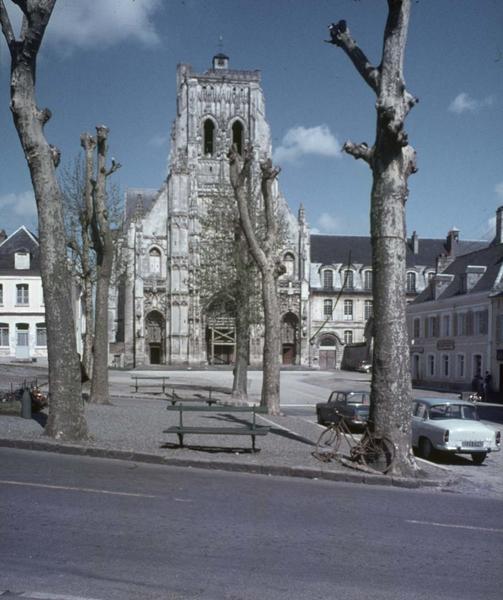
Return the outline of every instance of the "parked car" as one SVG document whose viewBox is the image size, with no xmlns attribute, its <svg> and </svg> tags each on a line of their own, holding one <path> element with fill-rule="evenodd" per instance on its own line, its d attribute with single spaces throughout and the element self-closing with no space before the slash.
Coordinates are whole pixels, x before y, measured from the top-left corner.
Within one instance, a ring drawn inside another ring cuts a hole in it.
<svg viewBox="0 0 503 600">
<path fill-rule="evenodd" d="M 330 395 L 328 402 L 316 404 L 316 410 L 318 423 L 326 425 L 335 421 L 337 412 L 346 418 L 348 425 L 358 428 L 363 428 L 367 422 L 369 417 L 370 397 L 368 391 L 333 391 Z"/>
<path fill-rule="evenodd" d="M 500 451 L 501 433 L 480 422 L 476 405 L 472 402 L 456 399 L 434 398 L 420 398 L 413 401 L 412 428 L 412 444 L 423 458 L 429 459 L 435 451 L 457 454 L 470 454 L 473 461 L 477 464 L 482 464 L 489 452 Z"/>
</svg>

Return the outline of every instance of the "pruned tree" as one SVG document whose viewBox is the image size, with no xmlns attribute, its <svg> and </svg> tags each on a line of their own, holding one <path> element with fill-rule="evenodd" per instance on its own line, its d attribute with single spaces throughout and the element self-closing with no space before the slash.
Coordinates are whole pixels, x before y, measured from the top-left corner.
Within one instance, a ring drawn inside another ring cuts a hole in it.
<svg viewBox="0 0 503 600">
<path fill-rule="evenodd" d="M 91 211 L 90 227 L 93 247 L 96 257 L 96 277 L 93 360 L 90 397 L 90 402 L 102 404 L 110 403 L 109 393 L 108 376 L 109 318 L 109 293 L 114 261 L 114 238 L 110 223 L 107 205 L 106 181 L 121 165 L 113 159 L 109 170 L 106 166 L 107 143 L 109 130 L 104 126 L 97 126 L 95 138 L 87 134 L 82 134 L 81 143 L 85 153 L 85 185 L 84 190 L 86 211 Z M 94 174 L 94 162 L 93 155 L 95 148 L 97 153 L 96 168 Z"/>
<path fill-rule="evenodd" d="M 3 0 L 0 0 L 0 23 L 11 55 L 10 106 L 14 122 L 29 168 L 37 206 L 39 235 L 41 255 L 41 271 L 46 314 L 50 396 L 49 413 L 45 433 L 58 439 L 73 440 L 87 438 L 87 429 L 81 397 L 80 366 L 76 346 L 75 328 L 72 301 L 72 278 L 67 259 L 61 191 L 56 176 L 56 169 L 60 159 L 60 152 L 45 139 L 44 127 L 52 115 L 49 109 L 39 109 L 36 103 L 35 88 L 37 57 L 56 0 L 11 0 L 22 10 L 23 17 L 20 35 L 16 37 Z"/>
<path fill-rule="evenodd" d="M 388 0 L 388 15 L 385 28 L 381 63 L 374 67 L 352 37 L 345 21 L 330 25 L 331 43 L 341 48 L 348 56 L 357 70 L 376 95 L 377 126 L 375 143 L 370 147 L 365 143 L 357 144 L 347 141 L 342 149 L 355 158 L 364 160 L 372 170 L 373 180 L 371 196 L 371 237 L 373 253 L 373 288 L 374 344 L 371 392 L 371 416 L 376 430 L 389 436 L 394 441 L 397 457 L 392 475 L 405 475 L 413 473 L 416 469 L 411 447 L 411 406 L 412 392 L 410 372 L 408 337 L 406 325 L 406 243 L 405 204 L 408 197 L 408 177 L 416 171 L 416 155 L 408 140 L 404 127 L 405 118 L 417 101 L 406 89 L 403 73 L 404 56 L 411 6 L 411 0 Z"/>
<path fill-rule="evenodd" d="M 274 167 L 270 159 L 264 161 L 260 164 L 261 176 L 261 192 L 263 201 L 264 235 L 262 239 L 258 237 L 251 218 L 249 197 L 250 193 L 252 176 L 253 150 L 250 146 L 245 148 L 241 157 L 234 145 L 228 153 L 230 165 L 230 178 L 239 212 L 240 224 L 250 252 L 260 272 L 262 288 L 262 299 L 264 316 L 263 382 L 262 386 L 261 405 L 267 407 L 269 414 L 276 415 L 280 413 L 280 313 L 277 283 L 278 277 L 285 272 L 285 267 L 278 255 L 278 230 L 273 189 L 273 185 L 280 170 Z"/>
<path fill-rule="evenodd" d="M 85 329 L 82 339 L 82 355 L 81 360 L 84 372 L 89 379 L 92 375 L 94 334 L 94 292 L 96 264 L 91 238 L 92 202 L 91 190 L 86 188 L 86 167 L 80 159 L 76 159 L 71 167 L 64 170 L 61 179 L 64 203 L 65 223 L 67 244 L 71 251 L 70 259 L 76 277 L 81 281 L 81 294 L 82 314 L 85 320 Z M 87 186 L 90 187 L 91 183 L 87 179 Z"/>
</svg>

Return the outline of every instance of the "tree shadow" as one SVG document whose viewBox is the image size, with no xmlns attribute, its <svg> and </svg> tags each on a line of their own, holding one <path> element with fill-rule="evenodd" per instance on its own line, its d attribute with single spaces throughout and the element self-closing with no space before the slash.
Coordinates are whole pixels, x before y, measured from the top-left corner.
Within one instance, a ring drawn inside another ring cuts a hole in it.
<svg viewBox="0 0 503 600">
<path fill-rule="evenodd" d="M 46 413 L 42 412 L 32 412 L 32 420 L 35 420 L 41 427 L 45 429 L 46 423 L 47 425 L 48 416 Z"/>
</svg>

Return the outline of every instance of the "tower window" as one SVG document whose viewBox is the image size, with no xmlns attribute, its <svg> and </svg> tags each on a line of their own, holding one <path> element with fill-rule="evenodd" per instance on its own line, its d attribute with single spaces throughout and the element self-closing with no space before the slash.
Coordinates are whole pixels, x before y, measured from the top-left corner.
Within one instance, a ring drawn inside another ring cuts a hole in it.
<svg viewBox="0 0 503 600">
<path fill-rule="evenodd" d="M 244 132 L 242 123 L 236 120 L 232 126 L 232 143 L 236 145 L 237 151 L 241 156 L 243 152 L 243 142 Z"/>
<path fill-rule="evenodd" d="M 204 154 L 209 155 L 213 155 L 214 153 L 215 123 L 209 118 L 204 121 Z"/>
</svg>

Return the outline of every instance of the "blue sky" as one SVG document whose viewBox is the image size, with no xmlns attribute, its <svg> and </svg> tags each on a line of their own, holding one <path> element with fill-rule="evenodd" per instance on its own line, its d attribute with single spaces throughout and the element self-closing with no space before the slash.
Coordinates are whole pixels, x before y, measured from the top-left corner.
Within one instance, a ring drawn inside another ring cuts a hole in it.
<svg viewBox="0 0 503 600">
<path fill-rule="evenodd" d="M 368 235 L 371 173 L 365 164 L 339 152 L 344 140 L 373 142 L 375 130 L 375 98 L 341 50 L 326 43 L 329 23 L 344 18 L 357 42 L 375 64 L 380 58 L 387 3 L 379 0 L 58 0 L 39 58 L 37 93 L 39 107 L 49 106 L 54 116 L 45 129 L 48 140 L 62 149 L 62 163 L 71 162 L 79 152 L 79 134 L 105 123 L 110 129 L 110 154 L 124 165 L 114 177 L 124 191 L 127 187 L 159 188 L 166 174 L 170 130 L 175 110 L 175 73 L 177 62 L 190 63 L 199 73 L 209 68 L 212 56 L 219 51 L 219 36 L 232 68 L 261 70 L 268 119 L 271 126 L 275 161 L 282 167 L 279 184 L 293 211 L 303 202 L 311 227 L 323 233 Z M 489 237 L 496 208 L 503 204 L 503 4 L 500 0 L 421 0 L 413 3 L 405 66 L 406 87 L 421 100 L 407 118 L 406 129 L 418 155 L 419 172 L 410 179 L 410 196 L 407 206 L 407 232 L 417 231 L 420 237 L 444 237 L 450 228 L 459 227 L 462 240 Z M 36 217 L 29 174 L 9 112 L 9 58 L 2 39 L 0 47 L 0 227 L 10 232 L 22 224 L 36 228 Z M 12 15 L 19 10 L 6 1 Z"/>
</svg>

